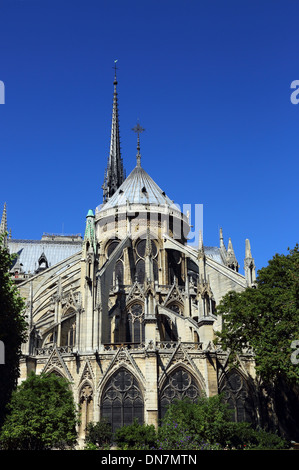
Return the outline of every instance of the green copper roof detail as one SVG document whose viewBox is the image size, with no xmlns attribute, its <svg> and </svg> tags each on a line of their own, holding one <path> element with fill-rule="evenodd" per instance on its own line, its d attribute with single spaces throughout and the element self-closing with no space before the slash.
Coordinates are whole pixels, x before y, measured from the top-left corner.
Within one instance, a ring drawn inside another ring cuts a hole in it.
<svg viewBox="0 0 299 470">
<path fill-rule="evenodd" d="M 94 217 L 94 214 L 92 210 L 90 209 L 88 212 L 86 217 Z"/>
<path fill-rule="evenodd" d="M 96 251 L 96 240 L 95 231 L 94 214 L 92 210 L 89 210 L 87 215 L 86 218 L 86 226 L 85 230 L 84 241 L 89 241 L 92 246 L 93 246 L 94 252 Z"/>
</svg>

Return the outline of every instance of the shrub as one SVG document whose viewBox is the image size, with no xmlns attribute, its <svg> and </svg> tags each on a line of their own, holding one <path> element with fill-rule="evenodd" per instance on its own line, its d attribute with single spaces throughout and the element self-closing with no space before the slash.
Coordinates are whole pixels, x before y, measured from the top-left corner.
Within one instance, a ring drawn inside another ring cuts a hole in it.
<svg viewBox="0 0 299 470">
<path fill-rule="evenodd" d="M 159 428 L 158 433 L 158 438 L 155 445 L 154 450 L 206 450 L 219 449 L 220 447 L 218 443 L 212 444 L 201 440 L 197 440 L 197 436 L 193 435 L 186 429 L 181 428 L 179 424 L 175 421 L 165 423 Z"/>
<path fill-rule="evenodd" d="M 222 401 L 220 395 L 209 397 L 200 397 L 196 403 L 192 403 L 188 399 L 174 402 L 168 409 L 163 419 L 160 434 L 164 436 L 165 431 L 167 434 L 167 425 L 170 430 L 174 420 L 180 430 L 187 430 L 187 433 L 197 442 L 201 442 L 218 443 L 223 442 L 223 434 L 226 430 L 226 425 L 230 418 L 230 412 L 227 406 Z"/>
<path fill-rule="evenodd" d="M 222 435 L 221 444 L 224 448 L 241 450 L 245 448 L 249 448 L 251 444 L 255 439 L 255 431 L 252 427 L 250 423 L 246 422 L 227 422 L 224 427 Z"/>
<path fill-rule="evenodd" d="M 285 449 L 289 448 L 289 443 L 284 439 L 280 437 L 276 434 L 268 432 L 262 429 L 258 430 L 253 430 L 253 438 L 249 448 L 260 450 L 272 450 Z"/>
<path fill-rule="evenodd" d="M 120 449 L 148 449 L 154 446 L 156 441 L 157 437 L 156 431 L 154 425 L 144 425 L 139 424 L 136 418 L 133 423 L 133 424 L 121 427 L 116 430 L 114 437 L 114 439 Z"/>
<path fill-rule="evenodd" d="M 165 449 L 184 449 L 189 450 L 212 449 L 283 449 L 288 447 L 287 442 L 275 434 L 262 430 L 257 430 L 252 427 L 250 423 L 244 422 L 232 422 L 229 408 L 223 403 L 221 395 L 209 397 L 202 397 L 195 403 L 185 400 L 175 402 L 168 409 L 165 415 L 158 432 L 157 448 Z"/>
<path fill-rule="evenodd" d="M 87 424 L 86 431 L 85 444 L 86 442 L 86 448 L 91 449 L 102 448 L 111 444 L 113 435 L 110 423 L 105 419 L 101 419 L 101 421 L 94 423 L 91 422 Z"/>
</svg>

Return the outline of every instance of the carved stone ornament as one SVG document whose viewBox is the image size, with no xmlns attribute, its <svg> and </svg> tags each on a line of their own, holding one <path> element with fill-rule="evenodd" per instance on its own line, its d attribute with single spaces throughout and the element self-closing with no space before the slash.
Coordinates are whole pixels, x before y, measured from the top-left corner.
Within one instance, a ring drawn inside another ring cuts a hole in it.
<svg viewBox="0 0 299 470">
<path fill-rule="evenodd" d="M 87 383 L 82 386 L 80 393 L 80 402 L 86 401 L 88 402 L 92 400 L 93 398 L 93 389 L 91 385 Z"/>
</svg>

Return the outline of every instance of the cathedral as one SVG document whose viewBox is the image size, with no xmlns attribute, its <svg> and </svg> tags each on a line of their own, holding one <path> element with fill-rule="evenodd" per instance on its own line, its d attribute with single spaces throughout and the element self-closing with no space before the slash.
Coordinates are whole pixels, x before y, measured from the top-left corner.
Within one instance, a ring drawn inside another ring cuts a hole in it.
<svg viewBox="0 0 299 470">
<path fill-rule="evenodd" d="M 137 135 L 136 166 L 127 177 L 121 155 L 118 104 L 117 79 L 115 74 L 114 85 L 110 149 L 103 185 L 103 201 L 93 210 L 87 209 L 85 234 L 69 236 L 44 234 L 40 240 L 17 240 L 8 235 L 5 242 L 10 252 L 18 254 L 10 272 L 26 302 L 26 312 L 29 328 L 28 341 L 23 346 L 20 366 L 22 382 L 32 370 L 38 374 L 44 372 L 57 374 L 68 380 L 81 413 L 79 441 L 83 442 L 87 423 L 107 418 L 113 429 L 132 423 L 135 417 L 142 423 L 158 425 L 168 405 L 177 399 L 188 398 L 194 402 L 202 394 L 211 396 L 221 392 L 232 410 L 234 420 L 258 422 L 258 405 L 253 385 L 255 377 L 254 361 L 250 351 L 244 351 L 235 370 L 228 367 L 228 353 L 214 344 L 215 332 L 221 329 L 221 319 L 216 314 L 217 304 L 228 291 L 240 292 L 255 283 L 255 267 L 249 241 L 245 240 L 244 276 L 240 273 L 231 240 L 225 245 L 221 228 L 219 235 L 219 246 L 206 246 L 200 231 L 197 247 L 188 244 L 188 234 L 191 230 L 190 221 L 144 169 L 140 149 L 140 134 L 143 130 L 139 123 L 134 129 Z M 7 213 L 4 205 L 0 231 L 7 232 Z"/>
</svg>

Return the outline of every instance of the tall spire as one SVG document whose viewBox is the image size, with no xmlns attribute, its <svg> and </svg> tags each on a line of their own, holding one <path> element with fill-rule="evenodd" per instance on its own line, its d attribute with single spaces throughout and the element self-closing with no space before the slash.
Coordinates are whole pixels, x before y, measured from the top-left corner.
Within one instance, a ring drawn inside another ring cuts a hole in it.
<svg viewBox="0 0 299 470">
<path fill-rule="evenodd" d="M 110 150 L 107 167 L 105 174 L 104 182 L 102 187 L 103 191 L 103 202 L 105 202 L 115 193 L 119 186 L 123 183 L 125 176 L 121 154 L 120 146 L 119 123 L 118 105 L 117 84 L 118 84 L 117 79 L 116 73 L 117 67 L 116 68 L 117 59 L 114 66 L 115 73 L 114 80 L 114 94 L 113 99 L 112 122 L 111 129 Z"/>
</svg>

